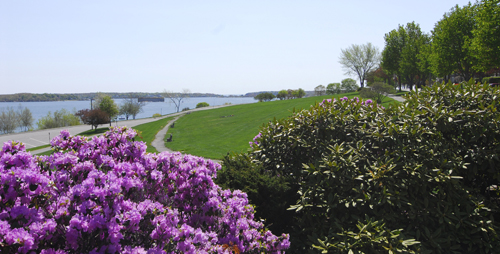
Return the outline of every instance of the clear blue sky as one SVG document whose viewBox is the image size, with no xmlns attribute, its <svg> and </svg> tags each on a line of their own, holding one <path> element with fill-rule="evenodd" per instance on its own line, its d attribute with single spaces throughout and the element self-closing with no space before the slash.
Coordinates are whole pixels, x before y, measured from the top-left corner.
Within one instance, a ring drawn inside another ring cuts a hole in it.
<svg viewBox="0 0 500 254">
<path fill-rule="evenodd" d="M 0 95 L 25 92 L 43 93 L 126 92 L 161 92 L 165 90 L 178 91 L 189 88 L 192 92 L 226 94 L 243 94 L 248 92 L 303 88 L 312 91 L 317 85 L 338 82 L 347 77 L 338 62 L 341 50 L 353 44 L 363 44 L 370 42 L 383 51 L 384 35 L 402 24 L 414 21 L 419 24 L 423 32 L 430 33 L 437 21 L 455 5 L 463 6 L 469 2 L 464 0 L 432 0 L 410 1 L 402 0 L 380 1 L 367 0 L 281 1 L 218 1 L 214 0 L 188 1 L 146 0 L 142 1 L 118 0 L 113 1 L 93 0 L 78 1 L 58 0 L 6 0 L 0 2 Z"/>
</svg>

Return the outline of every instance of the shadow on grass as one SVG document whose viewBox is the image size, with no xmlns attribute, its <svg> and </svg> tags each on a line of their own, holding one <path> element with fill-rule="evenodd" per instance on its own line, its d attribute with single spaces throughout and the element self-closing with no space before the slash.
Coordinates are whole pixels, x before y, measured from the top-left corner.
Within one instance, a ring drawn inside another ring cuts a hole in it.
<svg viewBox="0 0 500 254">
<path fill-rule="evenodd" d="M 102 134 L 108 131 L 109 131 L 109 127 L 101 127 L 103 128 L 98 128 L 94 130 L 89 130 L 76 134 L 79 136 L 86 136 L 86 137 L 95 135 L 100 134 Z"/>
<path fill-rule="evenodd" d="M 31 152 L 29 151 L 34 151 L 45 148 L 50 147 L 50 144 L 45 144 L 47 145 L 44 145 L 36 147 L 26 149 L 26 151 Z"/>
</svg>

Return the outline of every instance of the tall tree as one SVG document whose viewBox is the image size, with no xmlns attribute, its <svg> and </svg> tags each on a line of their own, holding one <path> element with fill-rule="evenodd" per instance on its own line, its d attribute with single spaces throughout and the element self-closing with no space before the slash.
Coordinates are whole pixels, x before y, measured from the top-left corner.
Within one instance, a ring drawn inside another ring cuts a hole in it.
<svg viewBox="0 0 500 254">
<path fill-rule="evenodd" d="M 476 72 L 476 67 L 479 62 L 472 47 L 472 43 L 474 36 L 473 31 L 476 26 L 475 12 L 476 8 L 469 3 L 469 5 L 461 7 L 457 5 L 452 8 L 450 12 L 444 14 L 443 18 L 437 22 L 432 32 L 432 68 L 435 73 L 440 76 L 448 76 L 454 73 L 459 74 L 464 80 L 468 81 Z"/>
<path fill-rule="evenodd" d="M 347 75 L 357 75 L 360 82 L 360 86 L 363 87 L 365 78 L 367 73 L 373 69 L 377 67 L 380 62 L 380 53 L 378 48 L 369 43 L 365 45 L 353 45 L 346 49 L 341 49 L 341 55 L 339 59 L 339 63 L 341 64 Z"/>
<path fill-rule="evenodd" d="M 284 89 L 279 91 L 277 96 L 276 97 L 281 100 L 287 99 L 288 95 L 288 94 L 287 90 Z"/>
<path fill-rule="evenodd" d="M 19 126 L 25 128 L 25 131 L 28 131 L 31 127 L 32 129 L 34 119 L 33 119 L 31 111 L 26 107 L 24 109 L 20 106 L 18 109 L 17 115 L 19 122 Z"/>
<path fill-rule="evenodd" d="M 389 33 L 385 35 L 386 44 L 382 55 L 382 67 L 389 73 L 396 76 L 398 79 L 398 83 L 401 91 L 401 82 L 403 78 L 411 90 L 416 81 L 420 81 L 427 76 L 428 70 L 421 67 L 427 67 L 420 62 L 423 60 L 425 50 L 424 49 L 430 42 L 430 37 L 426 34 L 422 32 L 418 24 L 411 22 L 404 27 L 400 25 L 397 30 L 393 30 Z"/>
<path fill-rule="evenodd" d="M 357 90 L 359 88 L 356 84 L 356 81 L 350 78 L 346 78 L 341 81 L 341 84 L 340 89 L 345 93 L 353 92 Z"/>
<path fill-rule="evenodd" d="M 419 25 L 414 22 L 406 24 L 405 30 L 404 37 L 405 35 L 404 44 L 401 54 L 400 71 L 411 91 L 416 80 L 421 78 L 423 73 L 421 69 L 419 63 L 421 58 L 420 55 L 422 51 L 424 45 L 430 43 L 429 36 L 423 33 L 422 32 Z"/>
<path fill-rule="evenodd" d="M 323 85 L 319 85 L 315 87 L 314 92 L 315 90 L 315 95 L 318 96 L 324 95 L 326 91 L 326 87 Z"/>
<path fill-rule="evenodd" d="M 144 104 L 143 102 L 138 102 L 137 98 L 130 97 L 126 99 L 125 99 L 120 107 L 119 114 L 121 115 L 125 115 L 126 119 L 128 120 L 131 115 L 135 120 L 136 115 L 142 112 Z"/>
<path fill-rule="evenodd" d="M 98 108 L 103 111 L 107 113 L 109 116 L 110 120 L 109 122 L 111 127 L 111 121 L 118 115 L 119 111 L 119 109 L 117 105 L 114 101 L 110 96 L 106 95 L 107 96 L 102 97 L 99 103 L 99 104 Z"/>
<path fill-rule="evenodd" d="M 404 27 L 400 25 L 398 29 L 395 29 L 384 35 L 385 45 L 384 49 L 382 52 L 382 60 L 381 65 L 384 70 L 391 75 L 397 79 L 400 92 L 401 90 L 401 82 L 402 78 L 400 70 L 401 56 L 403 48 L 405 44 L 405 31 Z"/>
<path fill-rule="evenodd" d="M 305 96 L 306 94 L 306 92 L 301 88 L 298 89 L 293 91 L 293 93 L 292 93 L 295 98 L 301 98 Z"/>
<path fill-rule="evenodd" d="M 19 121 L 18 120 L 17 115 L 13 107 L 7 107 L 6 111 L 3 107 L 0 113 L 0 131 L 5 134 L 11 133 L 15 131 L 15 130 L 18 126 Z"/>
<path fill-rule="evenodd" d="M 189 97 L 190 93 L 191 93 L 189 89 L 183 89 L 183 91 L 179 93 L 178 93 L 171 91 L 163 90 L 165 91 L 161 94 L 166 98 L 168 98 L 170 103 L 174 103 L 177 112 L 181 111 L 180 110 L 180 106 L 183 101 L 184 100 Z"/>
<path fill-rule="evenodd" d="M 341 84 L 339 83 L 331 83 L 327 85 L 327 88 L 326 93 L 329 95 L 337 94 L 341 93 Z"/>
<path fill-rule="evenodd" d="M 487 71 L 492 68 L 496 68 L 500 67 L 500 0 L 481 0 L 477 6 L 477 12 L 476 19 L 478 26 L 473 32 L 474 36 L 473 43 L 473 47 L 477 55 L 477 57 L 480 61 L 476 68 L 481 71 Z"/>
</svg>

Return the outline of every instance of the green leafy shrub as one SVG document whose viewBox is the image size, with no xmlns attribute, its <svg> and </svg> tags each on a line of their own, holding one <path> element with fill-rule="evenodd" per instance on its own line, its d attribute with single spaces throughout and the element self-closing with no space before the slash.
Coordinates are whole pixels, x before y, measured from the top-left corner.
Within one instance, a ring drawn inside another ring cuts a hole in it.
<svg viewBox="0 0 500 254">
<path fill-rule="evenodd" d="M 206 102 L 201 102 L 197 104 L 196 107 L 197 108 L 207 107 L 210 105 Z"/>
<path fill-rule="evenodd" d="M 65 109 L 61 109 L 61 110 L 53 112 L 53 114 L 49 111 L 45 117 L 40 118 L 37 122 L 38 129 L 45 129 L 61 127 L 72 126 L 81 124 L 79 117 Z"/>
<path fill-rule="evenodd" d="M 255 208 L 256 212 L 255 217 L 263 219 L 267 221 L 266 225 L 274 234 L 278 234 L 278 232 L 285 233 L 290 231 L 290 221 L 295 212 L 285 209 L 295 202 L 294 196 L 298 189 L 291 189 L 288 184 L 285 178 L 276 176 L 264 171 L 262 166 L 252 163 L 248 154 L 228 154 L 223 158 L 222 165 L 222 169 L 217 172 L 217 177 L 214 181 L 224 189 L 239 190 L 246 192 L 250 203 L 256 206 Z"/>
<path fill-rule="evenodd" d="M 360 90 L 360 96 L 363 98 L 368 98 L 373 99 L 377 101 L 377 103 L 382 103 L 382 102 L 388 95 L 389 94 L 395 94 L 396 92 L 395 88 L 392 86 L 388 84 L 381 82 L 374 82 L 370 87 L 364 88 Z"/>
<path fill-rule="evenodd" d="M 267 174 L 284 177 L 291 189 L 298 189 L 292 209 L 296 212 L 289 222 L 295 228 L 291 233 L 292 248 L 296 253 L 313 252 L 320 248 L 325 252 L 377 253 L 381 252 L 452 253 L 491 253 L 500 248 L 497 232 L 499 216 L 498 203 L 499 194 L 495 186 L 499 186 L 500 120 L 498 91 L 488 87 L 469 84 L 462 87 L 443 84 L 408 94 L 406 102 L 387 109 L 358 101 L 343 100 L 332 102 L 325 101 L 288 118 L 274 121 L 263 127 L 249 155 L 252 162 Z"/>
<path fill-rule="evenodd" d="M 162 115 L 158 113 L 154 113 L 156 114 L 153 114 L 153 118 L 161 117 Z"/>
</svg>

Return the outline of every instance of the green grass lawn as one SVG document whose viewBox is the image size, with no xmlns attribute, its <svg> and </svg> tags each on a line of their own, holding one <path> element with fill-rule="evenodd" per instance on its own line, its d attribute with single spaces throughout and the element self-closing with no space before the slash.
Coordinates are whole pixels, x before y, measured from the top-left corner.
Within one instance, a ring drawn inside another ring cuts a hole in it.
<svg viewBox="0 0 500 254">
<path fill-rule="evenodd" d="M 173 141 L 164 144 L 172 150 L 213 159 L 220 159 L 229 152 L 239 152 L 246 151 L 249 147 L 249 142 L 259 133 L 259 127 L 275 118 L 280 119 L 290 116 L 294 110 L 308 109 L 312 105 L 325 99 L 333 97 L 330 95 L 324 96 L 310 97 L 298 99 L 266 102 L 238 105 L 210 110 L 193 112 L 182 117 L 177 120 L 174 128 L 170 128 L 166 136 L 173 133 Z M 347 96 L 349 99 L 360 95 L 357 92 L 334 96 L 335 98 Z M 390 98 L 387 98 L 383 103 L 384 106 L 397 102 Z"/>
<path fill-rule="evenodd" d="M 165 118 L 152 122 L 139 125 L 131 128 L 135 130 L 138 132 L 139 139 L 135 139 L 137 140 L 145 142 L 147 145 L 147 149 L 146 151 L 150 153 L 157 153 L 158 151 L 151 144 L 155 137 L 158 132 L 159 131 L 165 127 L 168 122 L 174 118 L 174 116 Z"/>
</svg>

